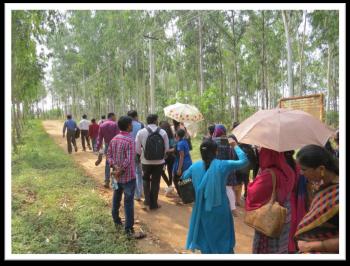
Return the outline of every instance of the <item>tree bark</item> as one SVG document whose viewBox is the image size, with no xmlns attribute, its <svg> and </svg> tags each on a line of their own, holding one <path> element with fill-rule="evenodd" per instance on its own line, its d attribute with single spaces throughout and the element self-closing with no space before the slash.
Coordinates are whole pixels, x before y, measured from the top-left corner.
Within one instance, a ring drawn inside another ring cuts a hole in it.
<svg viewBox="0 0 350 266">
<path fill-rule="evenodd" d="M 303 62 L 304 50 L 305 40 L 306 22 L 306 16 L 307 12 L 305 9 L 304 14 L 304 26 L 303 30 L 301 46 L 300 57 L 300 82 L 298 95 L 301 96 L 303 93 L 304 88 L 303 83 Z"/>
<path fill-rule="evenodd" d="M 327 67 L 327 85 L 328 93 L 327 108 L 327 112 L 329 112 L 330 111 L 331 103 L 332 90 L 331 73 L 331 59 L 332 55 L 331 46 L 332 45 L 328 44 L 328 50 Z M 330 122 L 327 118 L 327 123 Z"/>
<path fill-rule="evenodd" d="M 291 41 L 289 31 L 289 23 L 286 11 L 282 10 L 282 16 L 284 24 L 286 40 L 286 44 L 288 61 L 288 82 L 289 92 L 289 96 L 292 97 L 294 96 L 293 77 L 293 67 L 292 54 Z"/>
<path fill-rule="evenodd" d="M 238 80 L 238 68 L 237 63 L 236 48 L 235 29 L 235 19 L 234 21 L 235 16 L 235 12 L 233 11 L 231 11 L 232 24 L 231 25 L 232 32 L 233 38 L 233 53 L 234 81 L 234 112 L 233 121 L 238 121 L 239 115 L 239 99 Z"/>
<path fill-rule="evenodd" d="M 203 62 L 202 45 L 202 27 L 201 18 L 200 14 L 198 18 L 199 26 L 199 63 L 200 81 L 200 95 L 202 96 L 204 92 L 204 79 L 203 66 Z"/>
<path fill-rule="evenodd" d="M 263 109 L 268 109 L 268 89 L 266 83 L 266 53 L 265 34 L 265 12 L 263 9 L 262 14 L 262 34 L 263 38 L 262 43 L 262 90 L 265 95 L 264 96 Z"/>
<path fill-rule="evenodd" d="M 150 69 L 150 112 L 153 113 L 155 112 L 155 94 L 154 81 L 155 77 L 154 64 L 154 56 L 152 44 L 152 38 L 150 38 L 149 41 L 149 51 Z"/>
</svg>

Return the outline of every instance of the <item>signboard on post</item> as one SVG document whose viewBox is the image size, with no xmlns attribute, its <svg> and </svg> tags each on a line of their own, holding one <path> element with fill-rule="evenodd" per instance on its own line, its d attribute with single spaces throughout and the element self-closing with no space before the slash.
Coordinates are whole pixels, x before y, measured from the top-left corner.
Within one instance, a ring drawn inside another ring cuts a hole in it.
<svg viewBox="0 0 350 266">
<path fill-rule="evenodd" d="M 324 113 L 324 95 L 322 94 L 316 94 L 312 95 L 303 96 L 284 98 L 280 99 L 279 103 L 279 107 L 282 108 L 288 108 L 297 110 L 301 110 L 308 113 L 312 115 L 316 118 L 323 122 L 325 118 Z"/>
</svg>

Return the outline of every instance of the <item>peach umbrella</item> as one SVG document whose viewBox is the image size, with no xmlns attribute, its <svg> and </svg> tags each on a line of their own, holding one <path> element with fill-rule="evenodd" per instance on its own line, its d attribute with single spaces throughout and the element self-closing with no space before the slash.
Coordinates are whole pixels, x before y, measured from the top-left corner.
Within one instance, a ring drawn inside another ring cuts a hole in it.
<svg viewBox="0 0 350 266">
<path fill-rule="evenodd" d="M 280 152 L 298 149 L 306 145 L 313 144 L 324 146 L 329 138 L 336 132 L 334 130 L 311 115 L 303 111 L 281 108 L 274 108 L 276 109 L 264 110 L 260 110 L 245 120 L 231 132 L 237 137 L 239 142 L 267 148 Z"/>
</svg>

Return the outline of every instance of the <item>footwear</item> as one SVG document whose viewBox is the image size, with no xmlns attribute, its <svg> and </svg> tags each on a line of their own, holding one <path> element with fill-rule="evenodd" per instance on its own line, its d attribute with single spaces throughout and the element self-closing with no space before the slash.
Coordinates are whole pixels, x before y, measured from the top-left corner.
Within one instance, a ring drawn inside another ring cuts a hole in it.
<svg viewBox="0 0 350 266">
<path fill-rule="evenodd" d="M 77 146 L 76 148 L 75 146 L 75 152 L 79 151 L 78 150 Z"/>
<path fill-rule="evenodd" d="M 115 228 L 118 232 L 123 226 L 122 222 L 117 222 L 119 223 L 114 223 L 115 227 Z"/>
<path fill-rule="evenodd" d="M 134 232 L 134 230 L 130 230 L 132 231 L 126 231 L 127 238 L 130 239 L 141 239 L 147 236 L 146 235 L 144 232 L 141 231 L 139 232 Z"/>
<path fill-rule="evenodd" d="M 141 198 L 135 198 L 133 199 L 139 202 L 141 201 Z"/>
<path fill-rule="evenodd" d="M 236 210 L 232 210 L 232 213 L 234 217 L 238 217 L 239 215 L 237 210 L 235 209 Z"/>
<path fill-rule="evenodd" d="M 166 188 L 165 189 L 165 196 L 168 196 L 174 189 L 174 187 L 170 186 Z"/>
<path fill-rule="evenodd" d="M 98 154 L 98 158 L 96 162 L 95 161 L 95 166 L 98 166 L 102 161 L 103 155 L 104 154 L 100 153 Z"/>
<path fill-rule="evenodd" d="M 157 210 L 157 209 L 161 208 L 161 205 L 156 205 L 158 206 L 154 208 L 150 208 L 151 211 Z"/>
<path fill-rule="evenodd" d="M 105 181 L 104 187 L 106 188 L 110 188 L 109 183 L 109 181 Z"/>
</svg>

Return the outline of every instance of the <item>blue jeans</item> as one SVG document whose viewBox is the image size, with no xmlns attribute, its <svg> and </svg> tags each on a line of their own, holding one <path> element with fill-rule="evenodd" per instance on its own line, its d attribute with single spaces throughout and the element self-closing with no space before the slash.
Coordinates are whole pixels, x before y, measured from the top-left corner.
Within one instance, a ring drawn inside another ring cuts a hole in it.
<svg viewBox="0 0 350 266">
<path fill-rule="evenodd" d="M 108 182 L 109 184 L 110 180 L 110 166 L 106 156 L 105 173 L 105 182 Z M 104 151 L 105 155 L 107 155 L 108 145 L 110 144 L 105 144 L 105 149 Z"/>
<path fill-rule="evenodd" d="M 142 171 L 142 167 L 140 162 L 135 162 L 136 181 L 135 197 L 136 199 L 140 199 L 143 193 L 143 182 Z"/>
<path fill-rule="evenodd" d="M 118 183 L 118 189 L 114 190 L 112 202 L 112 214 L 113 220 L 115 224 L 122 224 L 119 215 L 119 210 L 122 197 L 122 196 L 124 192 L 124 202 L 125 224 L 125 231 L 130 232 L 134 231 L 133 230 L 134 220 L 134 196 L 136 184 L 136 179 L 132 179 L 134 180 L 127 182 L 129 183 Z"/>
<path fill-rule="evenodd" d="M 91 138 L 92 143 L 92 147 L 94 152 L 97 151 L 96 146 L 97 142 L 97 138 Z"/>
</svg>

